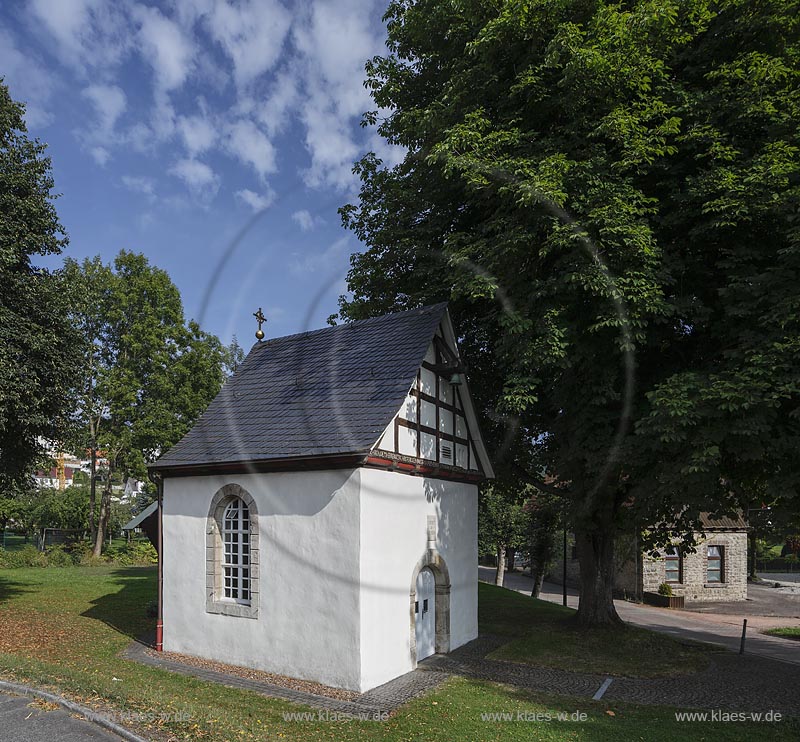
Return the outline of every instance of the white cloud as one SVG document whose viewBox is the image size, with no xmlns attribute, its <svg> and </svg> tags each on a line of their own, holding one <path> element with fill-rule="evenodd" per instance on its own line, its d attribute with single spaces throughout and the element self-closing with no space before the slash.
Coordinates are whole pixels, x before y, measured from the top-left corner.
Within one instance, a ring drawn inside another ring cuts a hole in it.
<svg viewBox="0 0 800 742">
<path fill-rule="evenodd" d="M 291 217 L 298 225 L 303 232 L 310 231 L 316 225 L 317 221 L 308 210 L 298 210 L 291 215 Z"/>
<path fill-rule="evenodd" d="M 303 254 L 294 253 L 289 264 L 289 270 L 296 275 L 303 275 L 316 272 L 335 273 L 338 281 L 338 274 L 348 269 L 351 250 L 351 235 L 345 235 L 334 242 L 326 249 L 322 251 L 309 251 Z"/>
<path fill-rule="evenodd" d="M 175 163 L 170 169 L 169 173 L 181 179 L 195 196 L 203 203 L 209 203 L 217 194 L 220 182 L 215 172 L 206 164 L 193 158 L 184 158 Z"/>
<path fill-rule="evenodd" d="M 184 141 L 186 147 L 190 154 L 198 154 L 203 152 L 210 148 L 214 143 L 217 137 L 217 132 L 215 128 L 204 116 L 193 115 L 191 116 L 179 116 L 177 120 L 177 127 Z"/>
<path fill-rule="evenodd" d="M 146 176 L 134 176 L 124 175 L 120 178 L 123 184 L 130 191 L 144 195 L 147 199 L 151 201 L 155 200 L 155 182 L 153 178 Z"/>
<path fill-rule="evenodd" d="M 277 0 L 251 0 L 235 4 L 221 0 L 204 11 L 197 7 L 197 13 L 205 13 L 205 25 L 212 38 L 219 43 L 233 64 L 235 80 L 240 88 L 245 86 L 272 68 L 278 59 L 291 24 L 292 18 L 288 10 Z"/>
<path fill-rule="evenodd" d="M 258 111 L 258 119 L 265 127 L 271 137 L 283 131 L 288 121 L 290 114 L 295 111 L 300 100 L 300 92 L 298 88 L 298 75 L 296 69 L 285 69 L 278 74 L 273 84 L 267 99 Z"/>
<path fill-rule="evenodd" d="M 111 0 L 31 0 L 28 6 L 29 25 L 38 35 L 43 28 L 55 41 L 54 51 L 64 63 L 73 67 L 83 74 L 93 71 L 93 76 L 106 77 L 113 66 L 118 64 L 131 47 L 132 42 L 126 6 Z"/>
<path fill-rule="evenodd" d="M 226 149 L 243 163 L 251 166 L 262 180 L 267 175 L 277 171 L 275 148 L 265 134 L 251 121 L 244 118 L 228 126 L 226 144 Z"/>
<path fill-rule="evenodd" d="M 371 30 L 371 20 L 362 3 L 352 0 L 318 1 L 313 4 L 308 22 L 295 26 L 294 35 L 295 44 L 301 56 L 305 81 L 305 96 L 300 107 L 300 117 L 306 128 L 306 146 L 311 157 L 311 163 L 305 174 L 306 183 L 312 187 L 332 186 L 342 190 L 352 188 L 357 179 L 351 172 L 353 163 L 364 149 L 356 141 L 354 130 L 363 112 L 374 105 L 363 85 L 365 61 L 381 51 L 381 38 Z"/>
<path fill-rule="evenodd" d="M 133 14 L 140 25 L 138 36 L 141 47 L 142 56 L 153 69 L 157 90 L 170 91 L 181 87 L 187 78 L 193 67 L 194 43 L 185 36 L 180 26 L 162 14 L 157 8 L 144 6 L 134 6 Z"/>
<path fill-rule="evenodd" d="M 24 53 L 18 49 L 11 34 L 0 27 L 0 69 L 4 78 L 5 84 L 9 86 L 12 97 L 26 106 L 25 119 L 28 126 L 33 129 L 42 128 L 53 122 L 53 116 L 49 109 L 53 88 L 53 74 L 44 68 L 38 58 L 27 51 Z"/>
<path fill-rule="evenodd" d="M 99 127 L 96 133 L 103 138 L 112 134 L 117 120 L 126 109 L 127 101 L 125 94 L 117 85 L 92 85 L 82 90 L 82 95 L 90 101 L 94 107 L 99 120 Z"/>
<path fill-rule="evenodd" d="M 110 152 L 105 147 L 99 146 L 89 148 L 89 153 L 98 165 L 105 166 L 111 157 Z"/>
<path fill-rule="evenodd" d="M 276 193 L 270 188 L 265 193 L 260 194 L 248 189 L 243 189 L 236 192 L 235 196 L 255 212 L 261 211 L 269 207 L 274 201 Z"/>
</svg>

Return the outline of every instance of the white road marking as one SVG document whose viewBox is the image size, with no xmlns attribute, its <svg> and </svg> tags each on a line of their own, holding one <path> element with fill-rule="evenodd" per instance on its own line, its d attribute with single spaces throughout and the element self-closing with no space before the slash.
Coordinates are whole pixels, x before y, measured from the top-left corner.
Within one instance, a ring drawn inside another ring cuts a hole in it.
<svg viewBox="0 0 800 742">
<path fill-rule="evenodd" d="M 607 677 L 593 696 L 592 700 L 600 700 L 612 682 L 612 677 Z"/>
</svg>

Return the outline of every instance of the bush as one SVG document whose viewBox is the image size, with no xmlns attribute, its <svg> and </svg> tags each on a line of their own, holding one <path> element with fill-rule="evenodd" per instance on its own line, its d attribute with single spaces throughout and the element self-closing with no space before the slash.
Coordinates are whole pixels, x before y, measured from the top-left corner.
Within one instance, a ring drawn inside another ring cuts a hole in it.
<svg viewBox="0 0 800 742">
<path fill-rule="evenodd" d="M 44 555 L 47 561 L 47 566 L 56 567 L 61 567 L 72 566 L 76 563 L 76 559 L 63 546 L 55 546 L 48 548 Z"/>
<path fill-rule="evenodd" d="M 157 564 L 157 553 L 149 541 L 139 540 L 120 547 L 111 547 L 100 557 L 93 557 L 91 545 L 86 541 L 76 542 L 72 544 L 52 546 L 43 553 L 30 543 L 19 550 L 9 551 L 0 548 L 0 568 L 41 567 L 65 567 L 77 564 L 84 566 L 98 566 L 111 563 L 123 566 L 147 566 Z"/>
<path fill-rule="evenodd" d="M 113 547 L 108 549 L 105 556 L 112 562 L 125 566 L 140 566 L 157 564 L 157 553 L 149 541 L 140 540 L 131 542 L 122 547 Z"/>
<path fill-rule="evenodd" d="M 673 597 L 673 592 L 671 586 L 667 583 L 661 583 L 658 588 L 658 594 L 664 596 L 669 597 Z"/>
<path fill-rule="evenodd" d="M 47 556 L 30 543 L 18 550 L 9 552 L 0 550 L 0 566 L 7 568 L 34 567 L 43 567 L 47 566 Z"/>
</svg>

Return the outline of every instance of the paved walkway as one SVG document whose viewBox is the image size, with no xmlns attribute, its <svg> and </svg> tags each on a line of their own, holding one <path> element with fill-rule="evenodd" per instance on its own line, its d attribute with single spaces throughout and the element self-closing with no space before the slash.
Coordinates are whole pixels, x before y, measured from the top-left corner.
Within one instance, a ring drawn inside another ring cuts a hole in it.
<svg viewBox="0 0 800 742">
<path fill-rule="evenodd" d="M 608 700 L 680 707 L 763 712 L 774 710 L 786 715 L 800 716 L 800 696 L 797 692 L 800 674 L 791 664 L 780 664 L 758 656 L 720 653 L 715 655 L 708 669 L 702 673 L 666 678 L 643 679 L 613 678 L 602 698 Z M 607 678 L 601 675 L 584 674 L 505 661 L 487 659 L 486 655 L 507 641 L 507 637 L 484 636 L 446 655 L 436 655 L 419 664 L 421 671 L 447 672 L 483 680 L 504 683 L 536 691 L 580 698 L 590 698 L 600 691 Z"/>
<path fill-rule="evenodd" d="M 414 698 L 428 692 L 443 682 L 447 677 L 447 673 L 434 671 L 429 673 L 410 672 L 360 695 L 352 701 L 344 701 L 257 680 L 245 678 L 188 664 L 150 652 L 150 643 L 145 639 L 133 642 L 122 652 L 123 657 L 148 665 L 234 688 L 252 691 L 263 695 L 333 712 L 351 714 L 359 718 L 376 719 L 382 714 L 392 711 Z"/>
<path fill-rule="evenodd" d="M 100 728 L 86 720 L 77 718 L 62 708 L 48 711 L 43 708 L 30 705 L 35 699 L 0 692 L 0 739 L 11 742 L 121 742 L 121 738 Z"/>
<path fill-rule="evenodd" d="M 620 617 L 628 623 L 682 638 L 719 644 L 738 653 L 741 636 L 743 617 L 748 619 L 746 653 L 800 666 L 800 641 L 768 636 L 761 633 L 765 628 L 800 625 L 800 619 L 729 614 L 699 613 L 660 608 L 616 600 L 615 606 Z M 506 573 L 504 587 L 530 595 L 531 579 L 519 573 Z M 540 598 L 557 603 L 562 603 L 562 589 L 560 585 L 545 583 Z M 494 568 L 480 567 L 479 571 L 481 580 L 494 582 Z M 578 592 L 568 587 L 568 606 L 578 608 Z M 800 684 L 800 675 L 793 681 Z"/>
</svg>

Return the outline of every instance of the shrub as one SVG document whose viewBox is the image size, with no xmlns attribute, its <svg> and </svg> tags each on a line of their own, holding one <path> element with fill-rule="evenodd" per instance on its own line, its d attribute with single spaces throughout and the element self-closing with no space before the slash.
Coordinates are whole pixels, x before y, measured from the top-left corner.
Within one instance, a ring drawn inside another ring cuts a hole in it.
<svg viewBox="0 0 800 742">
<path fill-rule="evenodd" d="M 53 546 L 48 549 L 44 555 L 47 561 L 47 566 L 56 567 L 64 567 L 74 565 L 76 561 L 71 553 L 69 553 L 63 546 Z"/>
<path fill-rule="evenodd" d="M 671 586 L 667 583 L 661 583 L 658 588 L 658 594 L 663 596 L 672 597 L 673 593 Z"/>
<path fill-rule="evenodd" d="M 147 541 L 140 540 L 134 541 L 121 547 L 110 547 L 106 553 L 107 558 L 114 563 L 126 566 L 140 566 L 157 564 L 157 553 L 151 544 Z"/>
</svg>

